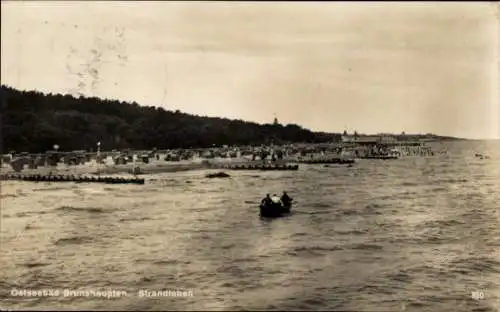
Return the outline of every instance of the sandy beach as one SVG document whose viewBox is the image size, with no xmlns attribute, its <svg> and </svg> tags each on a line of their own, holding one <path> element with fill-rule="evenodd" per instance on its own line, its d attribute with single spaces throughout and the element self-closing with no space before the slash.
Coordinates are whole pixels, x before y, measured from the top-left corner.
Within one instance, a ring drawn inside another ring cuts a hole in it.
<svg viewBox="0 0 500 312">
<path fill-rule="evenodd" d="M 216 168 L 221 165 L 230 163 L 233 164 L 252 164 L 261 163 L 261 161 L 250 161 L 244 158 L 223 159 L 216 158 L 203 162 L 203 159 L 198 159 L 173 162 L 158 160 L 153 160 L 148 164 L 140 162 L 135 165 L 135 175 L 146 174 L 165 173 L 207 169 L 212 168 Z M 134 163 L 130 163 L 122 165 L 115 165 L 111 160 L 107 159 L 104 164 L 97 165 L 95 161 L 80 165 L 67 165 L 59 163 L 57 167 L 39 167 L 36 169 L 29 169 L 26 167 L 19 173 L 24 174 L 59 175 L 90 175 L 101 174 L 110 175 L 112 174 L 129 175 L 133 174 Z M 15 172 L 9 164 L 3 164 L 0 173 L 13 173 Z"/>
<path fill-rule="evenodd" d="M 132 175 L 133 171 L 133 164 L 115 165 L 102 164 L 98 166 L 95 163 L 91 164 L 78 165 L 69 166 L 64 164 L 60 164 L 56 167 L 39 167 L 36 169 L 25 169 L 18 173 L 27 174 L 40 174 L 44 175 L 55 174 L 70 174 L 79 175 L 92 174 L 90 175 L 99 174 L 128 174 Z M 145 164 L 141 163 L 136 165 L 136 174 L 146 174 L 168 172 L 175 172 L 191 170 L 197 170 L 205 168 L 207 166 L 200 163 L 165 163 L 167 162 L 160 163 L 156 163 Z M 9 166 L 4 165 L 1 169 L 1 173 L 14 173 L 15 171 Z"/>
</svg>

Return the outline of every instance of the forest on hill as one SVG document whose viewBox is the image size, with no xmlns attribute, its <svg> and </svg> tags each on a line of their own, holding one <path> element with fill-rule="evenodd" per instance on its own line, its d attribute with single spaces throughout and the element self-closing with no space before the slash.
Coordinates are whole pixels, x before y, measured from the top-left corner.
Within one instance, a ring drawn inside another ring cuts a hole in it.
<svg viewBox="0 0 500 312">
<path fill-rule="evenodd" d="M 152 149 L 195 148 L 228 145 L 256 145 L 273 143 L 277 144 L 299 142 L 321 143 L 340 140 L 342 134 L 314 132 L 294 124 L 284 126 L 278 123 L 272 124 L 261 124 L 239 120 L 191 115 L 177 111 L 169 111 L 159 107 L 141 106 L 135 102 L 130 103 L 93 97 L 75 97 L 71 95 L 47 94 L 36 91 L 23 91 L 1 85 L 1 128 L 0 137 L 2 141 L 1 148 L 2 154 L 11 151 L 36 153 L 51 150 L 56 143 L 62 151 L 81 150 L 96 150 L 96 142 L 100 141 L 102 150 L 123 149 Z"/>
</svg>

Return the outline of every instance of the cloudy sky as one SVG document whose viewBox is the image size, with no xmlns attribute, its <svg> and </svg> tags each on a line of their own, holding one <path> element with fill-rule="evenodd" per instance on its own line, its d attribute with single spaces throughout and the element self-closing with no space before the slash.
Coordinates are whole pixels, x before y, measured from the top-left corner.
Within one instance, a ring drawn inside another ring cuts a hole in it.
<svg viewBox="0 0 500 312">
<path fill-rule="evenodd" d="M 270 123 L 276 114 L 281 123 L 296 123 L 314 130 L 328 131 L 391 132 L 423 133 L 427 132 L 473 138 L 500 138 L 499 83 L 500 7 L 493 3 L 411 3 L 267 2 L 128 2 L 1 1 L 1 83 L 22 89 L 36 89 L 44 92 L 77 94 L 125 100 L 203 115 L 228 117 Z"/>
</svg>

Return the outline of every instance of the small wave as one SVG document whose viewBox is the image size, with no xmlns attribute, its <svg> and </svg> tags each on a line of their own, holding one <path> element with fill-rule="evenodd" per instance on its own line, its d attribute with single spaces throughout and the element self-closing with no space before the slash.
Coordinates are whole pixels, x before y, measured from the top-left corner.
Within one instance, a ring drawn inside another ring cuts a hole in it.
<svg viewBox="0 0 500 312">
<path fill-rule="evenodd" d="M 449 189 L 445 187 L 441 186 L 438 186 L 433 188 L 429 191 L 432 193 L 433 192 L 445 192 L 449 191 Z"/>
<path fill-rule="evenodd" d="M 42 215 L 47 213 L 47 211 L 29 211 L 27 212 L 22 212 L 16 213 L 16 217 L 24 217 L 32 215 Z"/>
<path fill-rule="evenodd" d="M 267 305 L 263 308 L 260 310 L 265 311 L 281 311 L 285 310 L 284 308 L 274 304 L 270 304 L 268 305 Z M 294 309 L 297 309 L 298 312 L 298 310 L 296 306 L 295 305 Z M 245 308 L 244 308 L 240 310 L 245 310 Z M 290 310 L 292 310 L 291 308 Z"/>
<path fill-rule="evenodd" d="M 153 279 L 148 277 L 141 277 L 139 281 L 140 282 L 149 282 L 153 281 Z"/>
<path fill-rule="evenodd" d="M 316 298 L 310 298 L 302 301 L 302 303 L 299 303 L 298 308 L 300 310 L 311 310 L 316 309 L 320 307 L 325 307 L 327 302 L 323 300 Z"/>
<path fill-rule="evenodd" d="M 477 306 L 475 307 L 471 307 L 471 312 L 497 312 L 499 311 L 493 308 L 494 307 L 483 306 L 477 307 Z M 477 302 L 475 302 L 473 303 L 477 304 Z"/>
<path fill-rule="evenodd" d="M 292 213 L 306 214 L 311 215 L 315 215 L 330 214 L 333 212 L 329 210 L 307 211 L 296 211 L 292 210 Z"/>
<path fill-rule="evenodd" d="M 358 213 L 358 211 L 356 210 L 344 210 L 340 212 L 342 213 L 340 214 L 348 216 L 353 215 L 357 215 Z"/>
<path fill-rule="evenodd" d="M 433 228 L 437 228 L 442 229 L 445 227 L 449 227 L 454 226 L 461 225 L 465 224 L 465 222 L 460 220 L 454 219 L 450 219 L 452 220 L 433 220 L 424 222 L 416 227 L 420 228 L 424 228 L 426 229 Z"/>
<path fill-rule="evenodd" d="M 420 238 L 420 242 L 432 244 L 440 244 L 448 241 L 450 239 L 447 237 L 443 236 L 441 232 L 437 233 L 430 233 L 426 235 L 422 238 Z"/>
<path fill-rule="evenodd" d="M 404 182 L 399 185 L 403 186 L 419 186 L 420 184 L 420 182 Z"/>
<path fill-rule="evenodd" d="M 89 207 L 82 207 L 82 208 L 70 206 L 62 206 L 53 210 L 59 211 L 76 212 L 81 212 L 98 213 L 102 213 L 106 212 L 101 208 Z"/>
<path fill-rule="evenodd" d="M 433 184 L 449 184 L 460 183 L 464 183 L 469 182 L 469 180 L 464 178 L 448 178 L 450 179 L 435 180 L 430 183 Z"/>
<path fill-rule="evenodd" d="M 237 259 L 233 259 L 232 262 L 237 263 L 254 263 L 258 261 L 254 258 L 235 258 Z"/>
<path fill-rule="evenodd" d="M 464 212 L 461 216 L 461 218 L 468 219 L 472 218 L 475 219 L 479 219 L 483 216 L 488 216 L 486 212 L 485 214 L 485 211 L 481 209 L 474 208 L 466 212 Z"/>
<path fill-rule="evenodd" d="M 369 213 L 378 215 L 383 213 L 379 210 L 383 208 L 383 206 L 377 203 L 371 203 L 365 206 L 364 214 L 365 213 Z"/>
<path fill-rule="evenodd" d="M 400 272 L 388 274 L 387 277 L 390 281 L 391 280 L 398 282 L 409 283 L 413 279 L 411 275 L 408 273 L 404 271 L 398 271 Z"/>
<path fill-rule="evenodd" d="M 385 201 L 390 200 L 388 201 L 399 199 L 411 199 L 415 198 L 418 194 L 417 192 L 411 191 L 407 191 L 403 192 L 394 194 L 387 195 L 383 195 L 375 198 L 376 200 Z"/>
<path fill-rule="evenodd" d="M 138 218 L 123 218 L 119 219 L 119 222 L 134 221 L 141 221 L 152 220 L 151 218 L 147 217 L 140 217 Z"/>
<path fill-rule="evenodd" d="M 76 244 L 89 243 L 94 241 L 95 240 L 91 237 L 85 236 L 76 236 L 78 237 L 63 238 L 58 240 L 53 244 L 58 245 L 65 245 Z"/>
<path fill-rule="evenodd" d="M 238 246 L 235 245 L 237 244 L 226 244 L 228 245 L 224 245 L 220 247 L 221 249 L 225 250 L 232 249 Z"/>
<path fill-rule="evenodd" d="M 360 250 L 379 250 L 383 249 L 383 246 L 378 245 L 374 244 L 365 244 L 361 243 L 363 244 L 357 244 L 351 245 L 349 249 Z"/>
<path fill-rule="evenodd" d="M 22 266 L 28 268 L 33 268 L 45 266 L 50 265 L 49 263 L 33 262 L 29 263 L 25 263 L 20 266 Z"/>
<path fill-rule="evenodd" d="M 326 252 L 329 252 L 336 251 L 344 249 L 338 246 L 327 247 L 315 246 L 310 247 L 300 246 L 301 247 L 296 247 L 291 250 L 287 251 L 288 256 L 289 255 L 296 256 L 304 256 L 308 255 L 313 256 L 322 255 Z"/>
<path fill-rule="evenodd" d="M 221 273 L 229 273 L 232 275 L 239 275 L 244 276 L 242 275 L 246 272 L 245 271 L 242 267 L 235 265 L 223 265 L 216 269 L 216 272 Z"/>
<path fill-rule="evenodd" d="M 428 306 L 429 305 L 423 302 L 410 299 L 408 303 L 407 304 L 408 307 L 421 308 L 422 308 L 426 306 Z"/>
<path fill-rule="evenodd" d="M 356 215 L 368 215 L 373 214 L 378 215 L 382 214 L 382 212 L 376 209 L 379 207 L 382 207 L 374 203 L 373 205 L 370 204 L 366 206 L 364 210 L 355 210 L 357 209 L 346 210 L 340 211 L 340 214 L 343 215 L 347 216 Z"/>
<path fill-rule="evenodd" d="M 473 273 L 480 272 L 500 273 L 500 262 L 494 259 L 486 257 L 473 257 L 469 258 L 465 258 L 453 261 L 450 264 L 450 270 L 456 272 L 465 274 L 469 274 Z"/>
<path fill-rule="evenodd" d="M 366 230 L 359 230 L 355 229 L 357 230 L 340 231 L 336 231 L 333 233 L 340 235 L 361 235 L 366 234 L 369 232 Z"/>
<path fill-rule="evenodd" d="M 326 203 L 313 203 L 309 205 L 310 207 L 315 208 L 331 208 L 332 206 L 332 204 Z"/>
<path fill-rule="evenodd" d="M 0 198 L 14 198 L 19 197 L 20 194 L 0 194 Z"/>
<path fill-rule="evenodd" d="M 370 203 L 364 207 L 367 209 L 373 209 L 382 208 L 383 206 L 377 203 Z"/>
<path fill-rule="evenodd" d="M 233 288 L 238 285 L 233 284 L 235 283 L 227 282 L 222 282 L 219 286 L 219 287 L 226 288 Z"/>
<path fill-rule="evenodd" d="M 35 229 L 40 228 L 31 224 L 27 224 L 24 229 L 26 230 Z"/>
<path fill-rule="evenodd" d="M 383 195 L 379 197 L 376 197 L 376 199 L 384 201 L 386 200 L 390 200 L 394 199 L 395 195 Z"/>
<path fill-rule="evenodd" d="M 382 283 L 376 283 L 370 282 L 360 287 L 359 287 L 357 291 L 363 293 L 367 293 L 376 294 L 374 293 L 389 295 L 393 294 L 394 289 L 387 287 L 386 283 L 380 284 Z"/>
<path fill-rule="evenodd" d="M 192 262 L 188 261 L 183 261 L 172 259 L 168 260 L 161 260 L 153 261 L 152 263 L 155 265 L 176 265 L 185 264 L 189 264 Z"/>
</svg>

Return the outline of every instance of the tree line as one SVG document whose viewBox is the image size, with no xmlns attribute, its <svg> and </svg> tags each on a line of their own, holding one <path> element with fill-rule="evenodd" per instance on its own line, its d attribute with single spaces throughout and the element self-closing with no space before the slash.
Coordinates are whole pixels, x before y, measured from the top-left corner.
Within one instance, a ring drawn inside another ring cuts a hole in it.
<svg viewBox="0 0 500 312">
<path fill-rule="evenodd" d="M 104 150 L 121 149 L 150 149 L 201 148 L 226 145 L 244 145 L 277 144 L 301 142 L 317 143 L 339 141 L 342 135 L 335 133 L 314 132 L 295 124 L 282 125 L 276 122 L 272 124 L 260 124 L 246 121 L 193 115 L 151 106 L 141 106 L 135 102 L 129 103 L 121 101 L 89 97 L 55 94 L 46 94 L 36 91 L 24 91 L 1 85 L 1 128 L 0 133 L 2 154 L 10 151 L 36 153 L 51 150 L 56 143 L 62 151 L 81 150 L 95 150 L 98 140 Z"/>
</svg>

